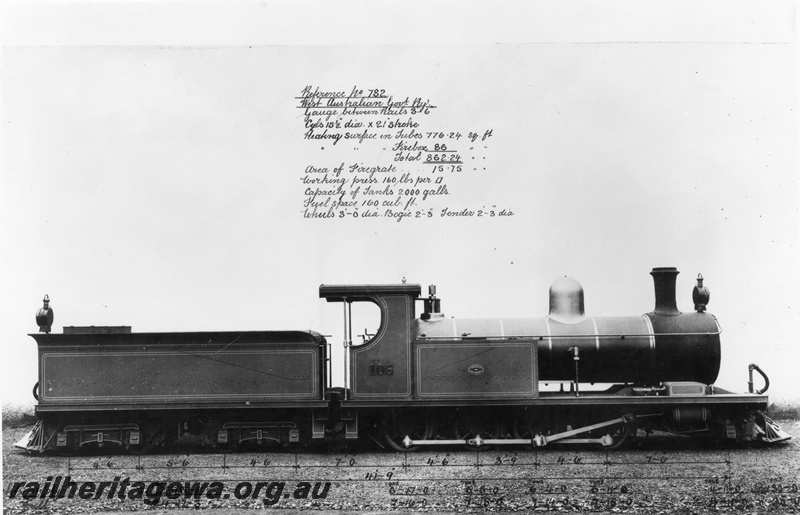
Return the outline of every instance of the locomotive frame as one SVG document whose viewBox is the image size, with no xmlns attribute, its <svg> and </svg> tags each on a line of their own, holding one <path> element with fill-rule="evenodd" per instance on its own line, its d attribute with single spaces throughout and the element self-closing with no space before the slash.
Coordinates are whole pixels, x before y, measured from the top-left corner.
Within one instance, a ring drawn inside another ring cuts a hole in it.
<svg viewBox="0 0 800 515">
<path fill-rule="evenodd" d="M 655 311 L 636 317 L 586 317 L 583 306 L 583 290 L 574 279 L 561 278 L 550 288 L 550 313 L 547 317 L 519 319 L 445 319 L 434 286 L 423 299 L 419 285 L 321 285 L 319 297 L 343 305 L 345 344 L 345 387 L 331 387 L 330 343 L 313 331 L 268 331 L 168 333 L 132 333 L 129 327 L 64 327 L 64 334 L 51 334 L 52 314 L 48 297 L 36 317 L 42 333 L 32 334 L 39 351 L 39 381 L 35 387 L 37 426 L 16 445 L 26 451 L 72 453 L 86 449 L 148 452 L 183 443 L 218 451 L 269 445 L 308 445 L 316 442 L 369 440 L 382 447 L 406 452 L 425 446 L 463 446 L 474 450 L 499 445 L 538 447 L 554 444 L 593 445 L 611 449 L 630 443 L 656 429 L 717 441 L 777 443 L 791 438 L 766 416 L 768 379 L 757 365 L 750 365 L 749 393 L 734 393 L 715 386 L 720 364 L 720 327 L 715 317 L 705 311 L 710 296 L 700 277 L 693 293 L 695 313 L 680 313 L 675 303 L 675 268 L 653 268 L 656 297 Z M 378 331 L 359 346 L 352 343 L 352 303 L 371 302 L 381 310 Z M 753 371 L 762 374 L 766 387 L 754 392 Z M 541 391 L 540 382 L 560 382 L 561 391 Z M 604 391 L 585 391 L 586 383 L 611 383 Z M 416 315 L 416 303 L 425 303 L 419 319 Z"/>
</svg>

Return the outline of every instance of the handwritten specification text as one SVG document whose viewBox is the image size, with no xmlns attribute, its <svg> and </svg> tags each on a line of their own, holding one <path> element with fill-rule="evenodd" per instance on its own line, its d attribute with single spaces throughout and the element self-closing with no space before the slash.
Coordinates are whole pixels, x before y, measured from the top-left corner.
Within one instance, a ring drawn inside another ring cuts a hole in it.
<svg viewBox="0 0 800 515">
<path fill-rule="evenodd" d="M 411 219 L 456 218 L 499 218 L 515 216 L 510 206 L 469 197 L 464 192 L 488 181 L 487 160 L 494 131 L 491 127 L 477 127 L 458 130 L 434 127 L 437 106 L 428 98 L 396 95 L 384 89 L 363 89 L 355 87 L 345 91 L 328 90 L 308 85 L 295 100 L 304 124 L 304 140 L 320 145 L 299 177 L 302 183 L 302 214 L 306 219 L 369 218 Z M 342 151 L 357 158 L 341 158 Z M 333 161 L 329 155 L 340 156 Z"/>
</svg>

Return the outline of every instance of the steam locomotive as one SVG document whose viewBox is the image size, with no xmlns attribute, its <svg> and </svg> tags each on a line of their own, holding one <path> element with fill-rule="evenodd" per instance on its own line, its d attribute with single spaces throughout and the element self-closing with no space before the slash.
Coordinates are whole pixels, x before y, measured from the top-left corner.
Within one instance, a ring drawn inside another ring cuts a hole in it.
<svg viewBox="0 0 800 515">
<path fill-rule="evenodd" d="M 573 444 L 613 448 L 638 440 L 656 429 L 718 442 L 779 442 L 791 438 L 766 416 L 768 379 L 757 365 L 749 365 L 749 393 L 733 393 L 714 385 L 720 368 L 720 325 L 706 310 L 710 295 L 700 275 L 693 292 L 694 312 L 680 313 L 675 301 L 676 268 L 654 268 L 655 310 L 640 316 L 586 317 L 583 290 L 576 280 L 563 277 L 550 287 L 549 315 L 539 318 L 445 318 L 434 285 L 424 298 L 419 285 L 321 285 L 318 296 L 344 307 L 346 387 L 331 387 L 330 345 L 321 334 L 311 331 L 266 331 L 133 333 L 130 327 L 64 327 L 63 334 L 51 334 L 53 314 L 48 297 L 36 316 L 41 333 L 31 335 L 38 345 L 39 380 L 35 388 L 37 424 L 16 446 L 29 451 L 73 453 L 84 449 L 147 452 L 187 443 L 215 450 L 259 448 L 267 445 L 300 446 L 333 441 L 365 441 L 402 452 L 428 446 L 464 446 L 474 449 L 510 445 L 533 447 Z M 352 303 L 374 303 L 380 310 L 380 326 L 359 345 L 352 343 Z M 754 392 L 753 372 L 761 374 L 765 387 Z M 588 390 L 595 382 L 609 385 L 603 390 Z M 539 387 L 550 383 L 561 386 L 558 390 Z M 423 312 L 416 318 L 417 302 L 422 302 Z"/>
</svg>

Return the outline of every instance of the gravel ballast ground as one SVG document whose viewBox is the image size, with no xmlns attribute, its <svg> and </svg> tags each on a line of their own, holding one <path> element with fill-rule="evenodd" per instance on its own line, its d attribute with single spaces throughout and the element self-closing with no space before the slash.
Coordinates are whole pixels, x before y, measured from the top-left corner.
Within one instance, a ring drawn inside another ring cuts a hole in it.
<svg viewBox="0 0 800 515">
<path fill-rule="evenodd" d="M 257 453 L 213 454 L 187 453 L 138 456 L 127 455 L 66 457 L 29 455 L 12 447 L 31 427 L 3 427 L 3 495 L 4 514 L 35 513 L 69 514 L 147 510 L 151 513 L 188 509 L 209 509 L 240 513 L 254 509 L 313 510 L 332 512 L 480 512 L 495 511 L 647 513 L 800 513 L 800 422 L 784 419 L 779 425 L 796 437 L 784 446 L 704 449 L 688 438 L 652 436 L 639 448 L 613 451 L 579 450 L 565 446 L 533 450 L 515 448 L 477 452 L 457 448 L 428 450 L 409 454 L 355 450 L 318 452 L 277 450 Z M 66 483 L 67 475 L 76 485 L 74 499 L 41 496 L 46 483 Z M 186 492 L 188 488 L 204 488 L 203 493 L 196 496 Z M 84 499 L 79 498 L 80 488 L 85 488 Z"/>
</svg>

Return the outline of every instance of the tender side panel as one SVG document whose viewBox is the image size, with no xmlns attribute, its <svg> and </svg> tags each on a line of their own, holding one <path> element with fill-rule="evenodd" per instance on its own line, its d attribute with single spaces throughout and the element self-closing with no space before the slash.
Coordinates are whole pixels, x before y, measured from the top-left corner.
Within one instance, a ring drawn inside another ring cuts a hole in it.
<svg viewBox="0 0 800 515">
<path fill-rule="evenodd" d="M 188 341 L 132 345 L 124 339 L 57 340 L 57 334 L 39 348 L 40 360 L 40 409 L 62 405 L 136 405 L 143 407 L 177 403 L 208 404 L 258 402 L 291 402 L 317 400 L 322 397 L 321 355 L 323 347 L 313 342 L 275 342 L 267 335 L 260 344 L 258 338 L 248 338 L 248 344 L 210 345 L 199 334 L 195 344 Z"/>
<path fill-rule="evenodd" d="M 441 340 L 434 343 L 420 343 L 416 345 L 417 397 L 425 399 L 444 399 L 448 398 L 471 399 L 496 399 L 535 398 L 538 394 L 538 383 L 536 375 L 537 346 L 535 342 L 482 341 L 476 342 L 457 340 Z"/>
<path fill-rule="evenodd" d="M 42 402 L 83 400 L 92 401 L 209 399 L 291 399 L 316 398 L 316 356 L 314 350 L 269 350 L 248 352 L 202 353 L 190 354 L 158 351 L 123 352 L 116 349 L 115 353 L 47 353 L 42 356 L 42 373 L 44 380 L 40 389 Z"/>
</svg>

